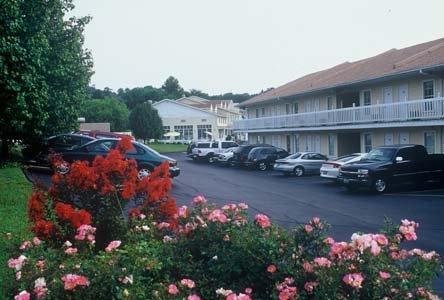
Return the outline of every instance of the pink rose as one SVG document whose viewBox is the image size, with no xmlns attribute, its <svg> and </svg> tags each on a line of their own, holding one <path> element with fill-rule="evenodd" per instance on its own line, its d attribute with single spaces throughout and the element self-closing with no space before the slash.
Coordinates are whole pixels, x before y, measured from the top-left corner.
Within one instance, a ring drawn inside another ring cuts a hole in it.
<svg viewBox="0 0 444 300">
<path fill-rule="evenodd" d="M 192 202 L 194 203 L 192 204 L 198 205 L 207 203 L 207 201 L 204 196 L 196 196 L 197 197 L 194 197 Z"/>
<path fill-rule="evenodd" d="M 328 237 L 326 238 L 322 241 L 326 244 L 331 246 L 332 245 L 335 243 L 334 239 L 332 237 Z"/>
<path fill-rule="evenodd" d="M 343 282 L 348 285 L 354 288 L 360 288 L 362 287 L 362 283 L 364 279 L 361 273 L 352 273 L 345 275 L 343 278 Z"/>
<path fill-rule="evenodd" d="M 189 296 L 188 295 L 187 300 L 198 300 L 202 299 L 198 296 L 194 294 L 193 294 Z"/>
<path fill-rule="evenodd" d="M 66 254 L 71 255 L 77 253 L 78 249 L 77 251 L 77 248 L 70 247 L 66 249 L 65 252 Z"/>
<path fill-rule="evenodd" d="M 310 225 L 308 224 L 304 226 L 304 228 L 307 233 L 311 233 L 313 231 L 313 227 Z"/>
<path fill-rule="evenodd" d="M 179 291 L 176 285 L 174 284 L 170 284 L 168 287 L 168 293 L 171 295 L 176 295 L 180 292 Z"/>
<path fill-rule="evenodd" d="M 314 263 L 321 267 L 325 267 L 329 268 L 331 265 L 331 261 L 324 257 L 318 257 L 314 259 Z"/>
<path fill-rule="evenodd" d="M 383 246 L 388 245 L 388 240 L 386 236 L 382 234 L 376 234 L 372 236 L 374 237 L 373 238 L 379 245 Z"/>
<path fill-rule="evenodd" d="M 373 256 L 378 256 L 380 254 L 381 250 L 381 249 L 377 242 L 376 241 L 372 241 L 370 251 L 371 252 Z"/>
<path fill-rule="evenodd" d="M 225 223 L 228 221 L 227 217 L 223 212 L 223 211 L 219 209 L 215 209 L 209 214 L 208 219 L 209 220 L 213 222 L 216 222 Z"/>
<path fill-rule="evenodd" d="M 158 224 L 157 227 L 159 229 L 169 228 L 170 226 L 170 224 L 166 222 L 162 222 Z"/>
<path fill-rule="evenodd" d="M 115 249 L 119 247 L 121 245 L 121 241 L 117 240 L 115 241 L 111 241 L 107 247 L 105 249 L 106 252 L 110 252 Z"/>
<path fill-rule="evenodd" d="M 17 271 L 20 271 L 23 266 L 24 265 L 27 258 L 23 255 L 21 255 L 16 259 L 12 258 L 8 260 L 8 266 L 9 268 L 13 268 Z"/>
<path fill-rule="evenodd" d="M 239 203 L 238 206 L 240 209 L 244 210 L 248 209 L 248 205 L 245 203 Z"/>
<path fill-rule="evenodd" d="M 42 277 L 39 278 L 35 280 L 34 289 L 33 291 L 36 295 L 37 299 L 43 299 L 46 295 L 48 290 L 46 286 L 46 282 L 44 278 Z"/>
<path fill-rule="evenodd" d="M 307 273 L 311 273 L 313 272 L 313 268 L 311 264 L 310 263 L 305 261 L 302 265 L 304 269 Z"/>
<path fill-rule="evenodd" d="M 250 295 L 252 292 L 253 291 L 252 288 L 246 288 L 245 291 L 246 294 Z"/>
<path fill-rule="evenodd" d="M 45 261 L 43 260 L 38 260 L 36 264 L 36 267 L 40 269 L 41 270 L 43 270 L 45 266 Z"/>
<path fill-rule="evenodd" d="M 312 293 L 315 287 L 318 286 L 318 283 L 313 281 L 309 282 L 307 282 L 304 284 L 304 288 L 308 293 Z"/>
<path fill-rule="evenodd" d="M 41 240 L 37 237 L 34 237 L 33 240 L 34 245 L 39 246 L 41 244 Z"/>
<path fill-rule="evenodd" d="M 262 228 L 267 228 L 271 226 L 271 223 L 269 219 L 266 215 L 262 214 L 257 214 L 255 217 L 255 221 L 258 226 Z"/>
<path fill-rule="evenodd" d="M 290 300 L 295 299 L 296 295 L 297 295 L 297 291 L 296 287 L 285 286 L 280 292 L 279 295 L 279 300 Z"/>
<path fill-rule="evenodd" d="M 181 218 L 185 218 L 187 217 L 187 213 L 188 207 L 184 205 L 184 206 L 179 207 L 178 210 L 178 216 Z"/>
<path fill-rule="evenodd" d="M 267 268 L 267 272 L 272 273 L 276 272 L 277 271 L 277 267 L 273 264 L 269 265 Z"/>
<path fill-rule="evenodd" d="M 195 286 L 195 282 L 193 280 L 189 279 L 182 279 L 180 282 L 182 285 L 190 289 L 194 288 Z"/>
<path fill-rule="evenodd" d="M 389 279 L 391 276 L 388 272 L 380 271 L 379 272 L 379 277 L 384 280 Z"/>
<path fill-rule="evenodd" d="M 19 248 L 21 250 L 25 250 L 31 247 L 32 245 L 31 241 L 27 240 L 23 242 Z"/>
<path fill-rule="evenodd" d="M 73 290 L 78 286 L 89 286 L 89 282 L 87 278 L 83 276 L 74 274 L 66 274 L 68 275 L 64 275 L 61 279 L 64 283 L 64 289 L 67 290 Z"/>
<path fill-rule="evenodd" d="M 30 293 L 29 293 L 25 290 L 23 291 L 22 291 L 13 298 L 16 300 L 29 300 L 30 298 Z"/>
</svg>

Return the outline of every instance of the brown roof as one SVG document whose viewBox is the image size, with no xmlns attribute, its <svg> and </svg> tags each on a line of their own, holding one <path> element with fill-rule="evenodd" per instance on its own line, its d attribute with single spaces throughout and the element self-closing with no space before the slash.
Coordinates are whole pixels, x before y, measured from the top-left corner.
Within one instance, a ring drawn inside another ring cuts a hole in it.
<svg viewBox="0 0 444 300">
<path fill-rule="evenodd" d="M 380 54 L 376 56 L 353 62 L 346 62 L 325 70 L 310 74 L 256 96 L 243 102 L 241 106 L 246 106 L 281 97 L 291 96 L 324 89 L 355 82 L 373 79 L 417 69 L 444 64 L 444 38 L 424 43 L 401 49 L 393 49 Z"/>
</svg>

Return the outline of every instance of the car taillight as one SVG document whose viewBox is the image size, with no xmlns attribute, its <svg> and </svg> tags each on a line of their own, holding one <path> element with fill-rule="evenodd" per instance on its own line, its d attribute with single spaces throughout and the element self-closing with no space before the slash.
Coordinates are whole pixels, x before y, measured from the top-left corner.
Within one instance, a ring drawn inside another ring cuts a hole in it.
<svg viewBox="0 0 444 300">
<path fill-rule="evenodd" d="M 177 166 L 177 161 L 169 161 L 169 165 L 170 167 L 174 167 Z"/>
</svg>

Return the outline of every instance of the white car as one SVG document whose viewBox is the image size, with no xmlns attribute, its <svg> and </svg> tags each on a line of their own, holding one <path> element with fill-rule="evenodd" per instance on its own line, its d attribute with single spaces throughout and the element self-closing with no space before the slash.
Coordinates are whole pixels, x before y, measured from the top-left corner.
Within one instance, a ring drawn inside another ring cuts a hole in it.
<svg viewBox="0 0 444 300">
<path fill-rule="evenodd" d="M 355 153 L 347 155 L 340 157 L 333 161 L 329 161 L 322 164 L 322 166 L 320 170 L 320 177 L 336 180 L 339 175 L 339 168 L 343 165 L 350 163 L 359 161 L 366 156 L 366 153 Z"/>
<path fill-rule="evenodd" d="M 233 147 L 226 149 L 221 153 L 214 157 L 215 161 L 219 163 L 220 164 L 225 164 L 232 165 L 233 155 L 234 157 L 234 151 L 238 148 L 236 147 Z"/>
<path fill-rule="evenodd" d="M 216 160 L 214 158 L 220 153 L 229 148 L 236 147 L 239 145 L 232 141 L 213 141 L 211 142 L 198 142 L 195 148 L 193 148 L 191 153 L 189 156 L 194 160 L 205 160 L 212 163 Z"/>
<path fill-rule="evenodd" d="M 300 177 L 308 173 L 315 173 L 319 174 L 319 171 L 322 164 L 328 161 L 327 157 L 319 153 L 311 152 L 300 152 L 291 155 L 283 159 L 276 160 L 274 166 L 274 170 L 282 172 L 286 175 L 293 174 L 298 177 Z"/>
</svg>

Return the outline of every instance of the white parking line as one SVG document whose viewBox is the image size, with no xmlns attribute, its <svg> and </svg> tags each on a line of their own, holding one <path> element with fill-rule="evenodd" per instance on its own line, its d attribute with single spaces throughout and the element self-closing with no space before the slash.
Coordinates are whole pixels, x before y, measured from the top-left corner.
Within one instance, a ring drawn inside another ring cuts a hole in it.
<svg viewBox="0 0 444 300">
<path fill-rule="evenodd" d="M 416 197 L 431 197 L 440 198 L 444 198 L 444 194 L 429 194 L 411 193 L 392 193 L 390 194 L 384 194 L 384 196 L 399 196 Z"/>
</svg>

